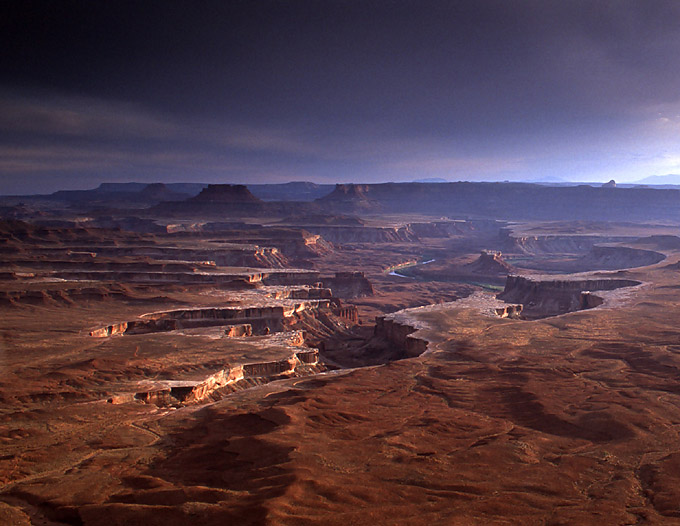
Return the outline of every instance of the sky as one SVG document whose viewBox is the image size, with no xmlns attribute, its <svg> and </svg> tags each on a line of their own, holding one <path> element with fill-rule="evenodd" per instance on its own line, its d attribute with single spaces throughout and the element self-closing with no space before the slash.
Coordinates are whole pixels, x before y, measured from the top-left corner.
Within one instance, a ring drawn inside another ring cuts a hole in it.
<svg viewBox="0 0 680 526">
<path fill-rule="evenodd" d="M 680 2 L 673 0 L 342 0 L 98 1 L 0 0 L 0 194 L 45 193 L 61 189 L 92 188 L 105 181 L 240 183 L 311 181 L 319 183 L 405 181 L 434 177 L 454 181 L 510 180 L 633 181 L 655 174 L 680 173 Z"/>
</svg>

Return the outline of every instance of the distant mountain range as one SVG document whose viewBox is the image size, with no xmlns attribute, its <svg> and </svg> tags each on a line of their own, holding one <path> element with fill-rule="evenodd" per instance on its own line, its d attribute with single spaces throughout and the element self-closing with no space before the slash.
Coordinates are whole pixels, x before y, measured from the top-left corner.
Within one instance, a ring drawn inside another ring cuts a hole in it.
<svg viewBox="0 0 680 526">
<path fill-rule="evenodd" d="M 668 174 L 664 175 L 656 175 L 650 176 L 634 182 L 633 184 L 656 185 L 671 185 L 673 186 L 680 185 L 680 174 Z"/>
<path fill-rule="evenodd" d="M 617 184 L 617 186 L 624 187 L 630 187 L 636 185 L 667 186 L 680 186 L 680 174 L 667 174 L 665 175 L 655 175 L 646 177 L 642 179 L 627 183 Z M 598 186 L 602 184 L 598 182 L 576 181 L 569 181 L 559 177 L 553 176 L 549 176 L 532 180 L 527 180 L 522 182 L 537 184 L 561 186 L 571 186 L 587 184 L 593 186 Z"/>
</svg>

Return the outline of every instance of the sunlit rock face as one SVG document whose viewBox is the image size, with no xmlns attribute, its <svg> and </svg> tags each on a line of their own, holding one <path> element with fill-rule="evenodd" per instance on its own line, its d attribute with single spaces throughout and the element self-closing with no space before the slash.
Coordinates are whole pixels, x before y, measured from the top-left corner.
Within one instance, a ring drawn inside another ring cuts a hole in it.
<svg viewBox="0 0 680 526">
<path fill-rule="evenodd" d="M 249 387 L 254 382 L 259 385 L 294 375 L 303 376 L 324 371 L 325 367 L 319 364 L 319 355 L 317 349 L 304 349 L 296 352 L 287 357 L 279 360 L 238 365 L 221 370 L 201 380 L 195 381 L 162 382 L 148 390 L 137 392 L 132 398 L 119 395 L 110 399 L 110 403 L 123 403 L 135 400 L 159 406 L 175 406 L 202 402 L 212 397 L 218 398 L 224 395 L 225 389 L 238 390 Z"/>
<path fill-rule="evenodd" d="M 252 324 L 239 324 L 228 327 L 224 332 L 225 337 L 247 337 L 253 335 Z"/>
<path fill-rule="evenodd" d="M 509 305 L 505 307 L 497 307 L 494 312 L 501 318 L 520 318 L 523 310 L 523 305 L 519 304 Z"/>
</svg>

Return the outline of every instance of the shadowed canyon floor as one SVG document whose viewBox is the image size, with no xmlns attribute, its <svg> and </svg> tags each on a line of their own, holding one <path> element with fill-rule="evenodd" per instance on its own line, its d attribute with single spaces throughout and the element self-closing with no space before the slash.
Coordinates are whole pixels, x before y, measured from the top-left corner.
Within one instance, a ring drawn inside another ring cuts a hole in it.
<svg viewBox="0 0 680 526">
<path fill-rule="evenodd" d="M 505 222 L 408 216 L 291 216 L 288 206 L 276 216 L 219 223 L 197 217 L 180 228 L 175 216 L 156 216 L 154 231 L 74 225 L 68 213 L 48 226 L 36 218 L 0 222 L 0 308 L 0 522 L 11 525 L 125 525 L 244 524 L 569 525 L 680 524 L 680 284 L 680 240 L 677 225 L 577 222 Z"/>
</svg>

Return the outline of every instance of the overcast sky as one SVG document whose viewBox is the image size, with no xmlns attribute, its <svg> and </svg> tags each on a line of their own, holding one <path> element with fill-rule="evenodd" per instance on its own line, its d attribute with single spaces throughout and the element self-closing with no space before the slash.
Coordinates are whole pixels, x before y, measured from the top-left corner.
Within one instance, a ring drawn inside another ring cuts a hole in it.
<svg viewBox="0 0 680 526">
<path fill-rule="evenodd" d="M 680 173 L 680 2 L 673 0 L 601 0 L 337 1 L 330 0 L 110 1 L 2 0 L 0 7 L 0 194 L 44 192 L 65 188 L 91 188 L 104 181 L 283 182 L 302 179 L 321 183 L 401 181 L 433 177 L 451 180 L 605 180 L 630 181 L 654 174 Z"/>
</svg>

